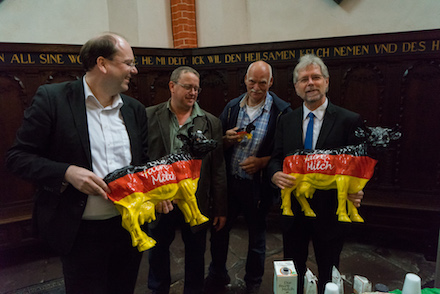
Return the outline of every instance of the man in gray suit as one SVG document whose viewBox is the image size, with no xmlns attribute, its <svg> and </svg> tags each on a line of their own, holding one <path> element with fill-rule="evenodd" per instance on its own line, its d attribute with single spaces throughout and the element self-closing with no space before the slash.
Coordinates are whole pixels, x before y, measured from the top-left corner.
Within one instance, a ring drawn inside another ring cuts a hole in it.
<svg viewBox="0 0 440 294">
<path fill-rule="evenodd" d="M 355 136 L 355 130 L 364 124 L 359 114 L 358 114 L 332 104 L 326 96 L 329 84 L 329 74 L 326 66 L 321 59 L 313 55 L 304 55 L 294 70 L 294 76 L 293 80 L 296 92 L 304 101 L 303 105 L 292 112 L 282 117 L 275 134 L 275 146 L 268 168 L 273 183 L 282 189 L 286 187 L 292 187 L 296 178 L 282 172 L 283 159 L 290 153 L 298 149 L 330 149 L 358 143 L 358 139 Z M 339 222 L 336 215 L 337 203 L 336 190 L 316 190 L 313 197 L 308 201 L 318 217 L 310 218 L 305 216 L 296 200 L 292 200 L 293 217 L 283 216 L 283 230 L 284 258 L 294 260 L 298 274 L 298 293 L 303 293 L 304 276 L 306 269 L 309 241 L 312 240 L 319 273 L 318 287 L 319 293 L 323 293 L 325 284 L 331 280 L 332 266 L 339 267 L 339 257 L 342 250 L 343 243 L 349 224 Z M 360 191 L 356 194 L 349 195 L 349 198 L 358 208 L 364 192 Z M 310 122 L 312 137 L 307 147 L 306 130 Z"/>
<path fill-rule="evenodd" d="M 169 154 L 175 153 L 184 145 L 176 135 L 188 135 L 189 130 L 200 131 L 209 139 L 215 139 L 218 144 L 215 150 L 211 151 L 202 161 L 200 176 L 196 197 L 200 211 L 211 219 L 215 230 L 220 230 L 224 226 L 226 219 L 227 200 L 226 195 L 226 174 L 222 143 L 222 127 L 219 119 L 200 108 L 197 102 L 198 95 L 201 90 L 199 73 L 191 67 L 183 66 L 174 70 L 170 78 L 169 87 L 172 97 L 166 102 L 147 108 L 148 126 L 149 135 L 148 140 L 149 147 L 148 155 L 152 161 Z M 169 293 L 171 280 L 170 275 L 170 255 L 169 248 L 174 238 L 176 229 L 180 228 L 185 247 L 185 278 L 184 293 L 202 293 L 204 278 L 204 256 L 206 245 L 206 234 L 209 223 L 191 228 L 185 221 L 182 213 L 178 207 L 165 202 L 160 202 L 156 210 L 165 212 L 159 215 L 158 220 L 149 225 L 149 235 L 158 242 L 149 252 L 149 260 L 150 264 L 148 286 L 155 293 Z"/>
<path fill-rule="evenodd" d="M 115 34 L 109 33 L 91 39 L 82 47 L 80 55 L 86 74 L 80 80 L 38 87 L 31 106 L 25 112 L 23 123 L 17 133 L 16 141 L 7 154 L 7 166 L 14 173 L 35 183 L 37 187 L 33 218 L 38 235 L 61 254 L 66 293 L 133 293 L 142 254 L 131 245 L 130 235 L 121 225 L 121 216 L 107 196 L 110 191 L 103 179 L 110 172 L 130 164 L 141 164 L 147 161 L 147 120 L 144 106 L 138 101 L 120 93 L 128 90 L 130 78 L 137 73 L 132 49 L 125 39 Z"/>
</svg>

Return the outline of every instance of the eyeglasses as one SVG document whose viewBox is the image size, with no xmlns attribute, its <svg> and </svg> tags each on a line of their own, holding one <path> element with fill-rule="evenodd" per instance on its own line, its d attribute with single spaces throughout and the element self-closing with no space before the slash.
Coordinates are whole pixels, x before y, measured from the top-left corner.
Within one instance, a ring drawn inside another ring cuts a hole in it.
<svg viewBox="0 0 440 294">
<path fill-rule="evenodd" d="M 107 58 L 108 60 L 120 63 L 127 65 L 127 66 L 132 68 L 136 67 L 136 65 L 135 61 L 128 60 L 126 61 L 120 61 L 115 59 L 111 59 Z"/>
<path fill-rule="evenodd" d="M 312 81 L 316 82 L 319 81 L 324 78 L 322 75 L 312 75 L 311 77 Z M 309 82 L 309 77 L 305 77 L 298 80 L 298 82 L 302 84 L 305 84 Z"/>
<path fill-rule="evenodd" d="M 134 62 L 123 62 L 124 64 L 130 67 L 136 67 L 136 63 Z"/>
<path fill-rule="evenodd" d="M 183 84 L 176 82 L 174 83 L 184 88 L 185 90 L 190 91 L 193 89 L 194 89 L 199 95 L 202 90 L 202 88 L 195 86 L 194 86 L 187 84 Z"/>
</svg>

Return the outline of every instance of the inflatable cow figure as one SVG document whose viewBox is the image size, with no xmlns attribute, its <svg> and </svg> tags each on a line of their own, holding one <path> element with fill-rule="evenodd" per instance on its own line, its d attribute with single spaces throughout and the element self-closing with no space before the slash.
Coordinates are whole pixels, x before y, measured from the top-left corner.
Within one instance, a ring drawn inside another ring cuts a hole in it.
<svg viewBox="0 0 440 294">
<path fill-rule="evenodd" d="M 316 217 L 315 212 L 311 208 L 306 198 L 312 198 L 316 189 L 324 190 L 337 189 L 338 204 L 337 213 L 339 222 L 362 222 L 364 221 L 351 201 L 347 201 L 347 194 L 354 194 L 363 189 L 374 173 L 374 168 L 377 162 L 376 160 L 368 156 L 368 149 L 372 148 L 376 149 L 386 147 L 390 144 L 391 140 L 396 140 L 402 136 L 400 132 L 388 128 L 374 127 L 368 127 L 366 131 L 361 129 L 355 132 L 357 137 L 364 138 L 364 143 L 357 145 L 352 145 L 334 149 L 324 150 L 298 150 L 285 158 L 283 164 L 283 172 L 296 177 L 295 185 L 290 188 L 286 188 L 281 191 L 282 205 L 283 215 L 293 216 L 291 205 L 291 193 L 293 192 L 300 205 L 305 215 L 311 217 Z"/>
<path fill-rule="evenodd" d="M 143 232 L 140 226 L 147 222 L 155 221 L 155 206 L 159 201 L 179 199 L 177 204 L 185 217 L 185 221 L 192 226 L 199 225 L 209 220 L 200 212 L 195 195 L 200 174 L 202 158 L 217 146 L 217 141 L 206 138 L 201 131 L 193 132 L 189 130 L 189 137 L 178 135 L 179 139 L 184 142 L 181 152 L 177 154 L 171 154 L 141 166 L 126 166 L 107 175 L 104 180 L 112 191 L 108 196 L 122 215 L 122 226 L 130 232 L 133 246 L 137 246 L 139 251 L 143 251 L 149 249 L 155 245 L 156 241 Z"/>
</svg>

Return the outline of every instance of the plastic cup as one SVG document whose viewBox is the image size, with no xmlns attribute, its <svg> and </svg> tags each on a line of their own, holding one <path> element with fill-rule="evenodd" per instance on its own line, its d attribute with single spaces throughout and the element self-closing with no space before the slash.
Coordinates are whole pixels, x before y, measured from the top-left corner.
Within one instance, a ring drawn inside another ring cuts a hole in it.
<svg viewBox="0 0 440 294">
<path fill-rule="evenodd" d="M 404 283 L 402 291 L 402 294 L 421 294 L 421 278 L 415 274 L 411 273 L 407 273 L 409 274 L 406 274 Z"/>
<path fill-rule="evenodd" d="M 325 291 L 324 294 L 339 294 L 339 288 L 337 284 L 330 282 L 328 283 L 327 283 L 325 287 Z"/>
</svg>

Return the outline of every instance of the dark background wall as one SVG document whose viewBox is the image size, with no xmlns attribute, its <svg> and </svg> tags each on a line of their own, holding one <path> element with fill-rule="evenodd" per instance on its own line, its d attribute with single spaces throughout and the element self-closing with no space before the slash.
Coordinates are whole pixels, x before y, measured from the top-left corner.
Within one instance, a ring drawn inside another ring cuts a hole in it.
<svg viewBox="0 0 440 294">
<path fill-rule="evenodd" d="M 292 71 L 301 54 L 314 53 L 323 58 L 330 71 L 330 88 L 328 96 L 332 102 L 361 114 L 369 126 L 381 126 L 392 127 L 399 124 L 403 135 L 399 142 L 380 154 L 374 177 L 368 184 L 365 190 L 366 195 L 360 212 L 367 223 L 355 226 L 355 231 L 371 238 L 386 236 L 415 243 L 416 247 L 432 257 L 435 253 L 440 221 L 440 131 L 440 29 L 405 33 L 372 35 L 234 46 L 176 50 L 166 49 L 134 48 L 139 74 L 133 78 L 128 94 L 138 99 L 147 106 L 165 101 L 169 98 L 168 83 L 171 71 L 180 65 L 191 65 L 200 72 L 202 92 L 199 96 L 200 106 L 218 116 L 227 102 L 245 91 L 244 76 L 250 62 L 263 58 L 273 66 L 274 83 L 271 89 L 295 108 L 301 105 L 301 99 L 296 96 L 292 80 Z M 32 185 L 22 181 L 8 173 L 4 167 L 4 154 L 12 143 L 23 116 L 23 110 L 30 105 L 33 95 L 39 85 L 75 79 L 84 75 L 78 59 L 79 46 L 0 43 L 0 229 L 0 248 L 16 246 L 33 241 L 30 231 L 30 220 L 32 208 Z"/>
</svg>

